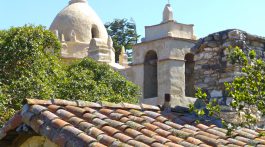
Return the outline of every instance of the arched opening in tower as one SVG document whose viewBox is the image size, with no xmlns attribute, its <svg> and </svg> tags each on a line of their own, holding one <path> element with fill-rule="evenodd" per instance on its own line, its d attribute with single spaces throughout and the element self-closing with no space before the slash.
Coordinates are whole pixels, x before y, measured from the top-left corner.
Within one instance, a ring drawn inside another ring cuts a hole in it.
<svg viewBox="0 0 265 147">
<path fill-rule="evenodd" d="M 195 91 L 196 93 L 195 89 L 194 84 L 195 86 L 194 75 L 194 68 L 195 64 L 194 59 L 194 55 L 190 53 L 189 53 L 185 55 L 185 95 L 189 97 L 194 97 L 195 95 Z"/>
<path fill-rule="evenodd" d="M 153 98 L 158 96 L 158 87 L 157 70 L 157 64 L 158 60 L 157 53 L 154 51 L 148 51 L 145 57 L 144 68 L 144 98 Z"/>
<path fill-rule="evenodd" d="M 97 27 L 98 26 L 92 26 L 91 33 L 91 37 L 94 38 L 99 38 L 99 31 Z"/>
</svg>

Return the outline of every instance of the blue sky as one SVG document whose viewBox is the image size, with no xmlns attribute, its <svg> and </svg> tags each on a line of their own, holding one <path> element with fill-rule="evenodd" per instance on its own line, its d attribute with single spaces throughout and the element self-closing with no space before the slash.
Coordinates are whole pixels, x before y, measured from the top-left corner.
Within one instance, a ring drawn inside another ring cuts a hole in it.
<svg viewBox="0 0 265 147">
<path fill-rule="evenodd" d="M 195 26 L 195 34 L 199 37 L 203 37 L 211 33 L 232 28 L 236 28 L 244 30 L 250 33 L 265 36 L 265 0 L 171 0 L 171 3 L 174 10 L 174 19 L 181 23 L 194 24 Z M 111 21 L 115 18 L 132 18 L 135 20 L 139 34 L 144 38 L 144 26 L 152 25 L 160 23 L 162 20 L 162 12 L 167 0 L 88 0 L 89 4 L 91 5 L 101 18 L 103 22 L 107 22 Z M 2 0 L 0 6 L 0 29 L 7 29 L 12 26 L 21 26 L 25 24 L 33 24 L 37 25 L 40 24 L 49 27 L 57 13 L 67 5 L 69 0 Z"/>
</svg>

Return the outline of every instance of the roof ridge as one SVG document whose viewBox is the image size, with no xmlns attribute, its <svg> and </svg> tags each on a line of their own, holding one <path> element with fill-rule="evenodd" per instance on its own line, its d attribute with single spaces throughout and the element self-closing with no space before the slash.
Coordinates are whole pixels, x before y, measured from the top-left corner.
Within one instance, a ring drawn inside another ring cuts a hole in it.
<svg viewBox="0 0 265 147">
<path fill-rule="evenodd" d="M 92 102 L 80 100 L 72 100 L 56 99 L 44 100 L 38 99 L 26 98 L 25 100 L 27 105 L 51 105 L 66 106 L 70 106 L 85 107 L 100 108 L 104 107 L 111 108 L 119 108 L 130 109 L 147 110 L 160 111 L 160 109 L 158 106 L 150 105 L 142 103 L 137 104 L 123 103 L 125 102 L 117 103 L 109 102 L 105 101 L 97 102 Z"/>
</svg>

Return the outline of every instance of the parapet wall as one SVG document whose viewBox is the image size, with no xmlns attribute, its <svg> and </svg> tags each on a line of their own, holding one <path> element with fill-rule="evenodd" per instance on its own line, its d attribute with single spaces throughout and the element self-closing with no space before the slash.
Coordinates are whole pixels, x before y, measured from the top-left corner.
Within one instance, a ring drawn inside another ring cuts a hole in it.
<svg viewBox="0 0 265 147">
<path fill-rule="evenodd" d="M 253 49 L 256 50 L 258 56 L 265 59 L 265 53 L 264 55 L 265 45 L 265 38 L 263 37 L 252 35 L 240 30 L 227 30 L 209 35 L 207 37 L 200 39 L 192 49 L 192 51 L 194 54 L 195 66 L 194 71 L 195 69 L 194 79 L 195 77 L 195 87 L 199 87 L 206 91 L 210 98 L 219 98 L 219 102 L 225 104 L 230 103 L 231 99 L 226 96 L 228 95 L 225 90 L 224 83 L 232 81 L 234 77 L 240 74 L 240 69 L 236 66 L 230 64 L 227 60 L 228 51 L 228 47 L 232 47 L 239 46 L 243 51 L 247 53 L 248 51 Z"/>
</svg>

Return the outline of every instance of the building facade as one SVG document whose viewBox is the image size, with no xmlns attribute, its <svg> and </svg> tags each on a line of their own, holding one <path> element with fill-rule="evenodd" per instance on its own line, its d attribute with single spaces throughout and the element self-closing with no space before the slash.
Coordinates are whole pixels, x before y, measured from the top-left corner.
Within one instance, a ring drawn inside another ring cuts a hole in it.
<svg viewBox="0 0 265 147">
<path fill-rule="evenodd" d="M 61 52 L 61 56 L 67 63 L 74 59 L 81 59 L 85 57 L 91 57 L 97 61 L 106 63 L 122 73 L 123 75 L 136 84 L 140 86 L 142 94 L 140 98 L 141 102 L 154 105 L 163 105 L 165 102 L 165 94 L 170 95 L 169 102 L 171 106 L 181 105 L 186 106 L 196 101 L 194 97 L 196 88 L 201 88 L 208 93 L 209 98 L 218 98 L 220 103 L 227 104 L 231 101 L 225 90 L 224 82 L 231 82 L 235 76 L 239 75 L 239 69 L 235 66 L 230 65 L 227 59 L 228 52 L 226 48 L 238 46 L 246 52 L 252 49 L 256 50 L 259 56 L 264 58 L 265 42 L 265 38 L 249 34 L 243 31 L 234 29 L 214 33 L 204 38 L 197 40 L 194 34 L 193 24 L 183 24 L 178 22 L 173 19 L 173 11 L 169 3 L 165 6 L 161 23 L 154 25 L 145 27 L 145 38 L 133 47 L 133 62 L 128 66 L 128 55 L 127 57 L 124 47 L 119 58 L 119 63 L 115 63 L 115 57 L 112 39 L 108 34 L 102 22 L 93 9 L 88 4 L 87 0 L 70 0 L 69 5 L 64 8 L 56 17 L 51 25 L 50 30 L 54 32 L 62 43 L 63 47 Z"/>
<path fill-rule="evenodd" d="M 142 94 L 141 102 L 157 105 L 162 105 L 164 102 L 164 94 L 171 94 L 171 104 L 173 105 L 184 104 L 193 99 L 185 98 L 187 93 L 188 96 L 193 96 L 192 92 L 188 92 L 188 89 L 191 89 L 192 85 L 184 86 L 190 82 L 185 78 L 189 74 L 185 69 L 186 65 L 192 66 L 193 62 L 193 56 L 190 52 L 190 49 L 195 45 L 196 39 L 194 35 L 193 29 L 193 25 L 183 24 L 176 22 L 173 18 L 173 12 L 170 4 L 167 4 L 164 9 L 162 22 L 159 24 L 145 27 L 145 38 L 143 38 L 141 43 L 137 44 L 133 47 L 133 62 L 129 70 L 130 74 L 128 78 L 141 87 Z M 191 69 L 190 71 L 192 74 L 193 72 Z"/>
</svg>

